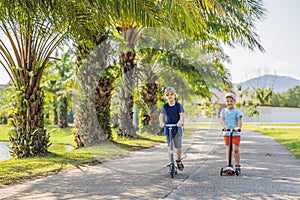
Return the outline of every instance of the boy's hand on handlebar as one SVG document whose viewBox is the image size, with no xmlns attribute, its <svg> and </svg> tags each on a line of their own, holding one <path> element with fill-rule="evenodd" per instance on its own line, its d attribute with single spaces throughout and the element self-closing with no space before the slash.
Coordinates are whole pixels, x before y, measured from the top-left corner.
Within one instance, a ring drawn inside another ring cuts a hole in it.
<svg viewBox="0 0 300 200">
<path fill-rule="evenodd" d="M 164 123 L 160 123 L 160 127 L 163 128 L 164 128 Z"/>
</svg>

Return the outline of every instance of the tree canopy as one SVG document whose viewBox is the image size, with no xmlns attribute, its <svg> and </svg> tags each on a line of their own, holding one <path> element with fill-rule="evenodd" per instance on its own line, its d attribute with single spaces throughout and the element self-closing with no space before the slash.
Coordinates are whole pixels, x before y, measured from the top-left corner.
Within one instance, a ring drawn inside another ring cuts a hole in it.
<svg viewBox="0 0 300 200">
<path fill-rule="evenodd" d="M 78 1 L 68 0 L 63 1 L 59 0 L 0 0 L 0 63 L 9 75 L 16 90 L 14 118 L 14 130 L 10 135 L 10 139 L 13 144 L 12 150 L 20 157 L 28 157 L 46 153 L 49 146 L 49 136 L 44 127 L 43 105 L 44 101 L 44 92 L 41 86 L 42 76 L 53 53 L 64 41 L 71 42 L 76 51 L 78 72 L 89 74 L 95 65 L 102 65 L 97 70 L 97 80 L 88 79 L 81 79 L 83 83 L 92 84 L 94 91 L 89 91 L 93 100 L 91 110 L 85 108 L 87 102 L 81 102 L 82 112 L 94 112 L 98 121 L 90 122 L 85 114 L 78 112 L 82 122 L 97 129 L 85 129 L 84 140 L 98 144 L 97 140 L 109 139 L 110 135 L 110 111 L 112 92 L 116 90 L 116 81 L 123 79 L 123 88 L 119 88 L 123 99 L 131 101 L 121 101 L 125 115 L 120 116 L 123 126 L 131 120 L 135 79 L 135 72 L 138 60 L 137 53 L 137 44 L 143 32 L 151 30 L 148 28 L 173 31 L 177 34 L 160 34 L 152 35 L 147 38 L 153 45 L 159 37 L 160 47 L 172 42 L 172 49 L 154 48 L 165 57 L 160 60 L 173 68 L 175 73 L 180 73 L 190 87 L 197 95 L 210 96 L 210 88 L 222 88 L 228 89 L 230 85 L 230 77 L 222 62 L 227 58 L 221 47 L 222 42 L 229 45 L 241 45 L 251 49 L 264 50 L 255 31 L 255 21 L 262 18 L 265 11 L 262 1 L 258 0 L 238 1 L 226 1 L 206 0 L 196 1 L 174 0 L 159 1 L 141 0 L 82 0 Z M 202 54 L 211 55 L 209 62 L 203 62 L 194 56 Z M 110 49 L 100 49 L 105 45 L 110 45 Z M 113 57 L 113 62 L 106 62 L 106 60 Z M 152 91 L 159 92 L 155 85 Z M 187 47 L 196 49 L 190 52 Z M 183 51 L 177 51 L 173 48 L 179 48 Z M 87 89 L 89 85 L 81 86 Z"/>
</svg>

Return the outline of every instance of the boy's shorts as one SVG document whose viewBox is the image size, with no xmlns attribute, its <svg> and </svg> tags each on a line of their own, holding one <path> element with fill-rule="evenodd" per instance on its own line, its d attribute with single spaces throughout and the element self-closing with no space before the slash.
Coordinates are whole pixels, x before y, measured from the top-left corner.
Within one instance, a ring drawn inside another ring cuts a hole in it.
<svg viewBox="0 0 300 200">
<path fill-rule="evenodd" d="M 236 145 L 237 146 L 241 145 L 240 144 L 240 136 L 233 136 L 232 139 L 232 144 Z M 229 145 L 230 137 L 231 136 L 224 136 L 224 139 L 225 145 Z"/>
<path fill-rule="evenodd" d="M 181 148 L 182 140 L 182 128 L 178 128 L 178 132 L 177 133 L 173 139 L 174 145 L 175 148 L 177 149 Z M 169 137 L 169 135 L 166 135 L 166 138 L 168 146 L 170 146 Z"/>
</svg>

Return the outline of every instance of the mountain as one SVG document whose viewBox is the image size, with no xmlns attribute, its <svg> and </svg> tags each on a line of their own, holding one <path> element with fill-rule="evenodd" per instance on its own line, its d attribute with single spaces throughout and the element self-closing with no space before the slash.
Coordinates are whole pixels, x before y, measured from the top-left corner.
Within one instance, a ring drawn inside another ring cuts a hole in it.
<svg viewBox="0 0 300 200">
<path fill-rule="evenodd" d="M 274 89 L 274 91 L 278 93 L 282 93 L 288 91 L 288 89 L 294 88 L 296 86 L 300 86 L 300 80 L 287 76 L 269 75 L 264 75 L 262 76 L 256 77 L 240 83 L 235 84 L 234 83 L 235 89 L 237 85 L 241 85 L 242 87 L 242 89 L 246 89 L 248 86 L 251 90 L 251 88 L 270 88 Z"/>
</svg>

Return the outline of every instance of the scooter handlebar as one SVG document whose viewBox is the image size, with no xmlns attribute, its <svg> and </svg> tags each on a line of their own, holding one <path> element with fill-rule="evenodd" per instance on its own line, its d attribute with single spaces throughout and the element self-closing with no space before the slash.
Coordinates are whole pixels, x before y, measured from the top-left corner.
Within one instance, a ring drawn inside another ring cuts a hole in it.
<svg viewBox="0 0 300 200">
<path fill-rule="evenodd" d="M 165 124 L 166 127 L 177 127 L 177 124 Z"/>
<path fill-rule="evenodd" d="M 226 129 L 228 130 L 222 129 L 222 131 L 228 131 L 232 132 L 230 131 L 235 132 L 241 132 L 241 129 L 238 129 L 238 131 L 236 131 L 233 129 Z"/>
</svg>

